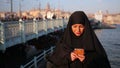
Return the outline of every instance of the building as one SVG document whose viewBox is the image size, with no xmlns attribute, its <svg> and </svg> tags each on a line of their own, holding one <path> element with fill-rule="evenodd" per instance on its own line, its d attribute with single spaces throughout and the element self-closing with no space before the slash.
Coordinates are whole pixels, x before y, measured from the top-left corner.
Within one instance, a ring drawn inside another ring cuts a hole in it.
<svg viewBox="0 0 120 68">
<path fill-rule="evenodd" d="M 103 14 L 101 10 L 99 11 L 94 14 L 94 18 L 99 21 L 102 22 L 103 20 Z"/>
<path fill-rule="evenodd" d="M 57 19 L 66 18 L 70 18 L 68 17 L 72 14 L 69 12 L 63 11 L 58 8 L 59 9 L 53 9 L 51 8 L 49 3 L 48 2 L 45 8 L 46 9 L 39 9 L 41 8 L 35 9 L 33 9 L 25 11 L 21 11 L 21 13 L 19 12 L 14 12 L 13 14 L 14 16 L 12 17 L 18 17 L 16 18 L 20 17 L 18 18 L 29 19 L 37 18 L 42 19 L 54 19 L 52 18 Z M 2 12 L 4 13 L 0 13 L 0 18 L 7 18 L 5 17 L 10 18 L 10 14 L 12 13 L 8 12 L 10 13 L 6 12 Z"/>
</svg>

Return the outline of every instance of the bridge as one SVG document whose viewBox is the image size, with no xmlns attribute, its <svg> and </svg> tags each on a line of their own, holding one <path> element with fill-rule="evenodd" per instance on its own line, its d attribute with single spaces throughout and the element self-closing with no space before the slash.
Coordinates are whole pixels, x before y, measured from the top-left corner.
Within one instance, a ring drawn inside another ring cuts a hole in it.
<svg viewBox="0 0 120 68">
<path fill-rule="evenodd" d="M 30 40 L 35 38 L 39 38 L 40 36 L 45 35 L 52 32 L 59 30 L 60 30 L 66 27 L 68 19 L 61 19 L 45 20 L 35 20 L 37 19 L 23 21 L 23 20 L 20 19 L 19 21 L 3 22 L 0 22 L 0 51 L 4 51 L 3 52 L 8 48 L 14 46 L 18 44 L 25 43 Z"/>
</svg>

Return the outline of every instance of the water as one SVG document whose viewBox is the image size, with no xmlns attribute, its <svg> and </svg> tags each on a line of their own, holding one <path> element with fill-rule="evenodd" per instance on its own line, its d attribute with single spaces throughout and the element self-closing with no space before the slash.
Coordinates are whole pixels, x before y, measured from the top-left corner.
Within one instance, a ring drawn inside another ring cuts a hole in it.
<svg viewBox="0 0 120 68">
<path fill-rule="evenodd" d="M 120 68 L 120 24 L 119 26 L 118 24 L 116 29 L 100 29 L 102 30 L 98 29 L 100 30 L 95 30 L 95 32 L 99 39 L 106 51 L 108 56 L 108 58 L 110 62 L 112 68 Z"/>
<path fill-rule="evenodd" d="M 120 24 L 119 26 L 118 24 L 116 29 L 101 29 L 95 30 L 95 32 L 97 35 L 99 39 L 106 51 L 108 56 L 108 58 L 110 62 L 112 68 L 120 68 L 120 35 L 119 37 L 120 33 Z M 4 68 L 2 67 L 1 66 L 4 66 L 4 64 L 6 68 L 12 67 L 10 68 L 15 68 L 15 66 L 19 67 L 19 65 L 17 65 L 17 62 L 24 62 L 22 61 L 24 59 L 22 55 L 22 59 L 21 60 L 21 56 L 19 56 L 19 52 L 17 57 L 16 57 L 16 53 L 14 54 L 14 53 L 10 54 L 12 53 L 7 53 L 7 55 L 2 56 L 3 58 L 1 58 L 0 56 L 0 60 L 4 59 L 3 60 L 5 61 L 3 62 L 4 61 L 0 61 L 0 67 L 0 68 Z M 15 57 L 13 56 L 14 55 L 15 55 Z M 16 62 L 16 66 L 15 64 Z M 42 66 L 41 68 L 43 68 Z M 60 34 L 61 36 L 61 33 Z"/>
</svg>

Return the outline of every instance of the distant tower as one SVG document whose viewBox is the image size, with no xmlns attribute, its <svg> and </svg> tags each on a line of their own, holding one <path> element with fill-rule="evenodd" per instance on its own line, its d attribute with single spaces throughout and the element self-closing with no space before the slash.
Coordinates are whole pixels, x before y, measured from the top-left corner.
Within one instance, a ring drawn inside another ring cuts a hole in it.
<svg viewBox="0 0 120 68">
<path fill-rule="evenodd" d="M 41 10 L 41 3 L 39 1 L 39 10 Z"/>
<path fill-rule="evenodd" d="M 106 11 L 106 15 L 109 15 L 109 11 L 107 9 Z"/>
<path fill-rule="evenodd" d="M 47 19 L 52 19 L 53 13 L 50 7 L 50 4 L 48 2 L 45 9 L 46 14 L 45 17 Z"/>
<path fill-rule="evenodd" d="M 47 3 L 46 10 L 49 11 L 50 9 L 50 5 L 51 4 Z"/>
</svg>

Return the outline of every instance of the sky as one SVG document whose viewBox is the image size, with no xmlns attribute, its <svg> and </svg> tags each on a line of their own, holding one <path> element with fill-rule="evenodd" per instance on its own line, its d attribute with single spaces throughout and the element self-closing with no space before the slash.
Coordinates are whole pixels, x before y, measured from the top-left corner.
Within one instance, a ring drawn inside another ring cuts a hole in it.
<svg viewBox="0 0 120 68">
<path fill-rule="evenodd" d="M 89 13 L 94 13 L 100 10 L 103 12 L 109 11 L 107 12 L 112 13 L 120 13 L 120 0 L 13 0 L 13 10 L 14 12 L 19 11 L 19 3 L 21 3 L 21 9 L 22 11 L 26 11 L 34 8 L 38 8 L 40 4 L 40 6 L 43 10 L 45 8 L 47 3 L 49 3 L 51 7 L 52 8 L 56 9 L 58 8 L 65 11 L 71 11 L 69 12 L 79 11 L 77 10 L 83 11 Z M 0 0 L 0 11 L 4 12 L 5 11 L 10 11 L 11 7 L 10 6 L 10 0 Z"/>
</svg>

